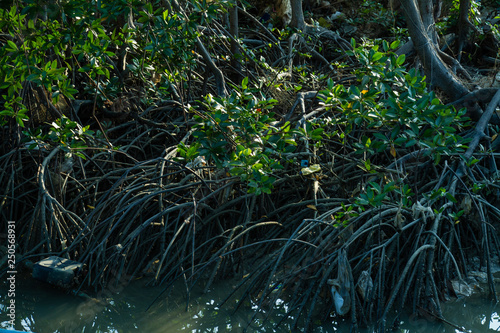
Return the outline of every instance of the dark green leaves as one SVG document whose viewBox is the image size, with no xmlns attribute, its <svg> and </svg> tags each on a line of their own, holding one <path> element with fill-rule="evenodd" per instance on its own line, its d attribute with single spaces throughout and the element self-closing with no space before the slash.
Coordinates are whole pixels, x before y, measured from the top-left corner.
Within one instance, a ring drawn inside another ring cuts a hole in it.
<svg viewBox="0 0 500 333">
<path fill-rule="evenodd" d="M 276 120 L 271 110 L 277 102 L 275 99 L 266 98 L 262 95 L 261 90 L 251 86 L 250 81 L 246 77 L 242 82 L 241 87 L 234 87 L 235 91 L 229 96 L 225 98 L 218 98 L 208 94 L 203 102 L 204 111 L 192 108 L 196 122 L 193 136 L 197 139 L 190 148 L 183 145 L 178 146 L 180 154 L 186 161 L 190 161 L 199 156 L 203 156 L 207 161 L 212 162 L 218 167 L 227 167 L 232 175 L 237 176 L 248 185 L 248 192 L 257 194 L 270 193 L 275 178 L 270 175 L 275 171 L 283 168 L 281 164 L 282 155 L 295 151 L 298 139 L 307 140 L 318 143 L 324 137 L 324 129 L 306 122 L 306 127 L 293 128 L 288 122 L 279 128 L 272 125 Z"/>
</svg>

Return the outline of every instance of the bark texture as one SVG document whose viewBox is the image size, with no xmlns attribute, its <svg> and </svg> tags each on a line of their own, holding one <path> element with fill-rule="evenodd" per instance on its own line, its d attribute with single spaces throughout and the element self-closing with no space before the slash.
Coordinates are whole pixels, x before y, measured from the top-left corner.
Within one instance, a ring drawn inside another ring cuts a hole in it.
<svg viewBox="0 0 500 333">
<path fill-rule="evenodd" d="M 451 100 L 455 100 L 465 95 L 469 92 L 462 82 L 455 76 L 447 65 L 443 61 L 439 55 L 439 51 L 437 43 L 437 38 L 434 27 L 434 13 L 432 1 L 428 0 L 420 0 L 418 3 L 414 0 L 404 0 L 401 1 L 406 19 L 409 32 L 413 43 L 423 65 L 425 73 L 432 85 L 441 89 Z"/>
<path fill-rule="evenodd" d="M 291 26 L 300 30 L 304 30 L 305 28 L 305 24 L 303 12 L 302 7 L 302 0 L 291 0 L 292 18 L 290 23 L 290 27 Z"/>
</svg>

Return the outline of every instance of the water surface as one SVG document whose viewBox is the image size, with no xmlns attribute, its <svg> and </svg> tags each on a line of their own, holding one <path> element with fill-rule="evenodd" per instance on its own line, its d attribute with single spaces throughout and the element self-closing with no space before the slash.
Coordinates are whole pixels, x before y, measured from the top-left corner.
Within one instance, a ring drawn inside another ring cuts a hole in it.
<svg viewBox="0 0 500 333">
<path fill-rule="evenodd" d="M 147 308 L 161 291 L 163 287 L 147 287 L 141 278 L 130 283 L 116 284 L 103 292 L 93 295 L 96 299 L 90 300 L 65 293 L 54 287 L 32 279 L 29 275 L 18 275 L 16 283 L 16 329 L 41 333 L 90 332 L 94 333 L 109 332 L 140 332 L 155 333 L 186 332 L 194 333 L 203 332 L 242 332 L 247 326 L 249 332 L 291 332 L 290 322 L 286 322 L 277 328 L 272 325 L 280 319 L 279 313 L 264 324 L 257 322 L 248 327 L 247 323 L 254 313 L 250 306 L 235 313 L 231 310 L 231 306 L 217 307 L 230 288 L 232 283 L 225 281 L 206 294 L 194 293 L 186 312 L 185 294 L 181 283 L 170 293 L 166 293 L 146 312 Z M 471 332 L 500 332 L 500 316 L 497 312 L 497 306 L 488 301 L 486 297 L 472 297 L 465 300 L 456 300 L 442 305 L 444 315 L 450 322 Z M 409 333 L 444 333 L 460 331 L 450 325 L 437 322 L 430 317 L 426 319 L 406 315 L 401 317 L 401 326 L 394 332 Z M 313 332 L 350 332 L 350 324 L 332 318 L 330 322 L 315 322 Z M 7 286 L 5 282 L 0 285 L 0 328 L 9 328 L 5 312 L 9 299 L 7 295 Z M 374 332 L 366 328 L 363 332 Z M 263 315 L 256 317 L 261 320 Z"/>
</svg>

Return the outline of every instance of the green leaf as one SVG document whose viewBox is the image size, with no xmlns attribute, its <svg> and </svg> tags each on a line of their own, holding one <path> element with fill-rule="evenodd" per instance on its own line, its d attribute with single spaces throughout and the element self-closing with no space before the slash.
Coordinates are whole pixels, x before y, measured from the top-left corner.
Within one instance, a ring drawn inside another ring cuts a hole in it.
<svg viewBox="0 0 500 333">
<path fill-rule="evenodd" d="M 239 167 L 235 167 L 230 170 L 230 173 L 235 176 L 236 176 L 240 175 L 244 173 L 244 169 Z"/>
<path fill-rule="evenodd" d="M 389 45 L 387 41 L 385 40 L 383 40 L 383 48 L 384 52 L 388 52 L 389 50 Z"/>
<path fill-rule="evenodd" d="M 7 42 L 9 46 L 9 49 L 7 50 L 17 51 L 18 49 L 16 44 L 10 40 L 7 41 Z"/>
<path fill-rule="evenodd" d="M 241 85 L 243 90 L 247 89 L 248 83 L 248 77 L 246 77 L 242 79 Z"/>
<path fill-rule="evenodd" d="M 83 159 L 84 160 L 86 160 L 86 156 L 79 152 L 75 152 L 75 155 Z"/>
<path fill-rule="evenodd" d="M 21 117 L 16 117 L 16 120 L 19 126 L 23 128 L 25 127 L 23 120 Z"/>
<path fill-rule="evenodd" d="M 381 201 L 385 199 L 386 195 L 385 193 L 381 193 L 381 194 L 376 195 L 373 200 L 377 205 L 381 203 Z"/>
<path fill-rule="evenodd" d="M 39 75 L 37 74 L 30 74 L 30 76 L 29 74 L 27 78 L 26 76 L 26 81 L 34 81 L 39 78 Z"/>
<path fill-rule="evenodd" d="M 410 147 L 418 143 L 418 141 L 414 139 L 413 139 L 409 141 L 405 144 L 405 147 Z"/>
<path fill-rule="evenodd" d="M 263 168 L 263 164 L 261 163 L 255 163 L 252 167 L 252 169 L 256 171 L 261 169 Z"/>
<path fill-rule="evenodd" d="M 379 60 L 383 57 L 384 54 L 380 52 L 376 52 L 373 56 L 371 60 L 374 62 L 378 61 Z"/>
<path fill-rule="evenodd" d="M 397 58 L 396 63 L 399 67 L 400 66 L 404 63 L 405 59 L 405 54 L 402 54 Z"/>
<path fill-rule="evenodd" d="M 378 132 L 376 132 L 372 135 L 374 135 L 374 137 L 380 140 L 385 141 L 387 140 L 387 136 L 386 138 L 385 134 Z"/>
<path fill-rule="evenodd" d="M 383 192 L 386 193 L 394 190 L 395 188 L 396 190 L 395 182 L 392 181 L 388 183 L 389 184 L 384 185 Z"/>
<path fill-rule="evenodd" d="M 414 122 L 413 122 L 411 123 L 410 124 L 410 128 L 412 129 L 413 135 L 417 135 L 420 132 L 418 124 Z"/>
<path fill-rule="evenodd" d="M 456 203 L 457 203 L 457 201 L 452 194 L 448 193 L 446 193 L 446 196 L 451 202 Z"/>
<path fill-rule="evenodd" d="M 239 153 L 242 154 L 245 156 L 248 156 L 252 154 L 252 150 L 249 148 L 247 148 L 245 149 Z"/>
<path fill-rule="evenodd" d="M 390 48 L 394 50 L 395 49 L 399 46 L 400 42 L 399 40 L 396 40 L 390 44 Z"/>
<path fill-rule="evenodd" d="M 267 187 L 263 187 L 265 188 L 262 188 L 262 192 L 267 194 L 271 194 L 271 189 Z"/>
<path fill-rule="evenodd" d="M 367 171 L 370 171 L 371 169 L 371 165 L 370 160 L 366 160 L 364 163 L 364 165 Z"/>
<path fill-rule="evenodd" d="M 324 128 L 318 128 L 316 129 L 311 132 L 311 135 L 314 139 L 314 137 L 318 137 L 320 138 L 322 133 L 324 132 Z"/>
</svg>

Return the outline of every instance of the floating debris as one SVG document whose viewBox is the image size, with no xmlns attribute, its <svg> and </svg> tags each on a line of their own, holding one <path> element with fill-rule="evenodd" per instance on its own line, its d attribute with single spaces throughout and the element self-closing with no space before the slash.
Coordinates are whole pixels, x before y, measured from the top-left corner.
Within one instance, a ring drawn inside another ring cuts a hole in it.
<svg viewBox="0 0 500 333">
<path fill-rule="evenodd" d="M 364 300 L 368 301 L 371 299 L 371 295 L 373 288 L 373 281 L 368 271 L 362 271 L 358 280 L 356 287 L 356 289 L 363 301 Z"/>
<path fill-rule="evenodd" d="M 36 279 L 67 289 L 76 284 L 78 275 L 80 274 L 83 268 L 83 264 L 67 259 L 55 256 L 51 256 L 36 263 L 33 267 L 32 276 Z"/>
<path fill-rule="evenodd" d="M 331 291 L 336 311 L 341 316 L 346 314 L 350 311 L 351 307 L 351 298 L 350 293 L 351 287 L 351 283 L 349 275 L 349 271 L 348 262 L 345 250 L 342 250 L 340 255 L 338 259 L 338 275 L 337 279 L 331 279 L 327 281 L 331 286 Z"/>
</svg>

